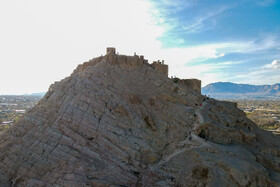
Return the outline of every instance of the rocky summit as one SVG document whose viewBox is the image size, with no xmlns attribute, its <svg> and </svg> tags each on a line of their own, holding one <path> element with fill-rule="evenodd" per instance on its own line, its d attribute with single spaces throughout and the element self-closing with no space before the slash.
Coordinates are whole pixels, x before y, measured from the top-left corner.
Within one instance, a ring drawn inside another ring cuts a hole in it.
<svg viewBox="0 0 280 187">
<path fill-rule="evenodd" d="M 70 76 L 50 86 L 49 90 L 36 106 L 29 111 L 22 120 L 0 135 L 0 186 L 63 186 L 67 187 L 106 186 L 243 186 L 280 186 L 280 139 L 268 132 L 261 130 L 253 122 L 248 119 L 243 111 L 237 108 L 235 103 L 218 101 L 200 94 L 200 81 L 195 79 L 187 80 L 182 80 L 178 78 L 168 78 L 168 66 L 162 61 L 157 61 L 151 64 L 141 56 L 127 56 L 117 54 L 114 48 L 108 48 L 106 55 L 93 59 L 78 66 Z"/>
</svg>

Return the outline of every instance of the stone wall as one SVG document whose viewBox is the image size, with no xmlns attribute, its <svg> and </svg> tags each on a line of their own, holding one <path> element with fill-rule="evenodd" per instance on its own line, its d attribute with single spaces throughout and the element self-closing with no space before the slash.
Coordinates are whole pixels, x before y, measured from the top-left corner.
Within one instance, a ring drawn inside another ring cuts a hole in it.
<svg viewBox="0 0 280 187">
<path fill-rule="evenodd" d="M 108 47 L 106 51 L 106 54 L 110 54 L 109 53 L 115 54 L 116 53 L 116 49 L 112 47 Z"/>
<path fill-rule="evenodd" d="M 181 79 L 182 83 L 190 87 L 200 93 L 201 93 L 201 80 L 195 79 L 182 79 L 182 81 Z"/>
<path fill-rule="evenodd" d="M 183 84 L 187 86 L 200 93 L 201 93 L 201 80 L 195 79 L 183 79 L 175 78 L 172 80 L 176 83 Z"/>
<path fill-rule="evenodd" d="M 116 64 L 122 67 L 129 68 L 127 69 L 132 69 L 144 64 L 149 66 L 156 70 L 157 71 L 162 73 L 167 76 L 168 76 L 168 65 L 166 65 L 164 64 L 164 60 L 160 61 L 155 61 L 151 64 L 148 63 L 148 60 L 145 59 L 143 55 L 138 55 L 134 54 L 134 56 L 121 55 L 117 53 L 116 52 L 116 48 L 110 47 L 109 46 L 106 50 L 106 54 L 105 56 L 101 56 L 93 59 L 88 62 L 86 62 L 83 64 L 78 66 L 78 68 L 74 71 L 80 71 L 86 68 L 86 67 L 94 65 L 101 62 L 106 59 L 108 59 L 109 62 L 113 64 Z"/>
<path fill-rule="evenodd" d="M 129 56 L 116 54 L 116 49 L 112 47 L 108 47 L 106 51 L 107 53 L 106 55 L 111 63 L 116 63 L 122 66 L 124 65 L 129 66 L 132 68 L 134 68 L 140 65 L 144 64 L 148 64 L 148 62 L 144 57 L 143 55 L 137 56 L 139 55 L 134 54 L 134 56 Z M 151 67 L 157 71 L 161 72 L 167 76 L 168 76 L 168 65 L 166 65 L 165 66 L 164 61 L 158 61 L 155 61 L 151 64 L 149 64 Z"/>
<path fill-rule="evenodd" d="M 168 65 L 165 65 L 158 62 L 153 62 L 151 65 L 154 69 L 165 74 L 167 77 L 168 75 Z"/>
</svg>

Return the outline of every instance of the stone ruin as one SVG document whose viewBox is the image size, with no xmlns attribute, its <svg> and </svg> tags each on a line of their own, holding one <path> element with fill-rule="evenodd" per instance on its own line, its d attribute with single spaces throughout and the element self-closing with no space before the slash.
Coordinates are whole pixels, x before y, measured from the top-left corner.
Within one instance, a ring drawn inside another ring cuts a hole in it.
<svg viewBox="0 0 280 187">
<path fill-rule="evenodd" d="M 111 54 L 115 54 L 116 53 L 116 49 L 112 47 L 107 47 L 106 54 L 113 53 Z"/>
<path fill-rule="evenodd" d="M 160 61 L 159 59 L 158 61 L 154 61 L 151 65 L 154 69 L 163 73 L 168 76 L 168 65 L 166 65 L 164 64 L 164 60 Z"/>
<path fill-rule="evenodd" d="M 199 93 L 201 93 L 201 80 L 195 79 L 185 79 L 173 78 L 173 81 L 176 83 L 182 84 L 187 86 L 191 88 Z"/>
<path fill-rule="evenodd" d="M 30 187 L 69 186 L 73 187 L 106 186 L 159 186 L 163 187 L 186 186 L 280 186 L 280 139 L 269 132 L 261 130 L 252 121 L 247 118 L 246 113 L 236 107 L 234 103 L 216 100 L 202 95 L 196 91 L 192 91 L 187 85 L 197 89 L 201 84 L 198 80 L 189 81 L 176 78 L 170 79 L 164 74 L 157 71 L 142 57 L 136 55 L 132 56 L 116 55 L 115 49 L 110 48 L 107 55 L 95 58 L 78 66 L 72 74 L 62 80 L 51 85 L 45 96 L 15 124 L 6 131 L 0 134 L 0 187 Z"/>
<path fill-rule="evenodd" d="M 155 61 L 151 64 L 148 63 L 148 60 L 144 59 L 144 56 L 142 55 L 136 55 L 136 53 L 134 53 L 134 56 L 129 56 L 116 54 L 116 48 L 112 47 L 107 47 L 106 52 L 106 56 L 108 56 L 110 62 L 115 63 L 121 64 L 128 63 L 133 67 L 134 67 L 138 66 L 142 64 L 146 64 L 148 65 L 157 71 L 162 73 L 168 77 L 168 65 L 164 64 L 164 60 L 160 61 L 161 60 Z M 201 93 L 201 80 L 195 79 L 184 79 L 174 78 L 174 82 L 177 82 L 182 83 L 187 86 L 200 93 Z"/>
<path fill-rule="evenodd" d="M 188 86 L 192 88 L 198 92 L 201 93 L 201 80 L 195 79 L 182 79 L 183 83 Z"/>
</svg>

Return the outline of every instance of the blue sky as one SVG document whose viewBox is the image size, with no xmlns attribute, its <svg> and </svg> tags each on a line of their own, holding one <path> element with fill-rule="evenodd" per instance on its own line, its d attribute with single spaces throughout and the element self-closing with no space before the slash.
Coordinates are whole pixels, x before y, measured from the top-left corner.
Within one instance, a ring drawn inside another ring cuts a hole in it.
<svg viewBox="0 0 280 187">
<path fill-rule="evenodd" d="M 176 76 L 180 78 L 201 78 L 203 86 L 213 82 L 224 81 L 253 84 L 272 84 L 280 82 L 280 1 L 272 0 L 203 0 L 91 0 L 62 0 L 58 1 L 54 0 L 10 0 L 8 1 L 0 1 L 0 21 L 1 25 L 0 34 L 0 94 L 19 94 L 46 91 L 53 82 L 58 81 L 71 74 L 74 69 L 80 64 L 104 53 L 107 46 L 114 46 L 120 54 L 132 55 L 135 53 L 142 54 L 151 62 L 158 59 L 163 60 L 169 65 L 169 76 Z"/>
<path fill-rule="evenodd" d="M 159 39 L 161 41 L 164 48 L 174 48 L 172 47 L 187 48 L 192 46 L 213 45 L 221 45 L 215 48 L 219 57 L 215 58 L 208 57 L 204 58 L 198 58 L 186 63 L 186 66 L 191 66 L 195 67 L 204 65 L 209 67 L 209 69 L 199 73 L 204 76 L 216 74 L 216 81 L 228 81 L 240 83 L 261 84 L 273 84 L 280 81 L 280 1 L 272 0 L 238 0 L 234 1 L 226 0 L 217 0 L 213 1 L 199 0 L 176 0 L 174 1 L 164 0 L 162 1 L 153 1 L 154 7 L 158 10 L 156 14 L 160 18 L 158 24 L 165 25 L 166 30 Z"/>
</svg>

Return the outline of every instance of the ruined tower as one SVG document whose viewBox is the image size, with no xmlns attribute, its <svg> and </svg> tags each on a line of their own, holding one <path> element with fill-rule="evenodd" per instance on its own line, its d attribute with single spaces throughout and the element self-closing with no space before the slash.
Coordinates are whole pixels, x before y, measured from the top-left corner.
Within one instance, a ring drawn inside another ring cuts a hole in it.
<svg viewBox="0 0 280 187">
<path fill-rule="evenodd" d="M 151 65 L 154 69 L 165 74 L 167 77 L 168 75 L 168 65 L 165 65 L 163 60 L 162 62 L 159 61 L 154 61 Z"/>
<path fill-rule="evenodd" d="M 116 48 L 111 47 L 107 47 L 106 51 L 106 55 L 108 55 L 109 59 L 110 62 L 115 63 L 116 61 Z"/>
<path fill-rule="evenodd" d="M 107 47 L 106 54 L 113 53 L 111 54 L 115 54 L 116 53 L 116 49 L 113 47 Z"/>
</svg>

